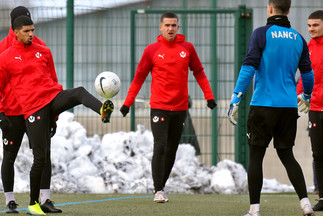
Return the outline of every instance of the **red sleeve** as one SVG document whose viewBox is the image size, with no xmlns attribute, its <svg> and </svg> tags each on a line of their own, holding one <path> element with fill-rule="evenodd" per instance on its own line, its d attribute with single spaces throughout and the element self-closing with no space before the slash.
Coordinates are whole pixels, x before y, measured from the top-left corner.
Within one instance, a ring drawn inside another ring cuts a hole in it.
<svg viewBox="0 0 323 216">
<path fill-rule="evenodd" d="M 0 100 L 0 113 L 3 112 L 4 112 L 4 106 L 2 100 Z M 2 93 L 0 93 L 0 97 L 2 97 Z"/>
<path fill-rule="evenodd" d="M 3 60 L 4 58 L 2 54 L 0 57 L 0 99 L 1 97 L 0 104 L 0 113 L 3 112 L 4 112 L 4 106 L 2 100 L 2 94 L 4 90 L 4 88 L 8 81 L 8 78 L 7 73 L 4 68 L 4 64 Z"/>
<path fill-rule="evenodd" d="M 300 94 L 303 93 L 302 79 L 300 78 L 298 83 L 296 87 L 297 93 L 298 96 Z"/>
<path fill-rule="evenodd" d="M 49 51 L 48 66 L 50 73 L 51 78 L 52 78 L 55 83 L 58 83 L 57 75 L 56 72 L 53 59 L 51 52 Z"/>
<path fill-rule="evenodd" d="M 134 78 L 131 84 L 126 98 L 124 104 L 125 105 L 129 107 L 133 104 L 134 100 L 141 88 L 141 87 L 152 68 L 152 58 L 151 56 L 149 47 L 147 47 L 144 51 L 144 52 L 138 65 L 136 71 Z"/>
<path fill-rule="evenodd" d="M 205 74 L 204 69 L 196 52 L 193 45 L 192 45 L 190 53 L 191 53 L 190 68 L 193 72 L 193 74 L 203 92 L 206 100 L 214 99 L 213 93 L 211 87 L 207 78 Z"/>
<path fill-rule="evenodd" d="M 201 71 L 197 73 L 193 73 L 196 79 L 204 94 L 205 99 L 208 100 L 214 99 L 213 93 L 211 87 L 207 78 L 204 72 L 205 71 Z"/>
</svg>

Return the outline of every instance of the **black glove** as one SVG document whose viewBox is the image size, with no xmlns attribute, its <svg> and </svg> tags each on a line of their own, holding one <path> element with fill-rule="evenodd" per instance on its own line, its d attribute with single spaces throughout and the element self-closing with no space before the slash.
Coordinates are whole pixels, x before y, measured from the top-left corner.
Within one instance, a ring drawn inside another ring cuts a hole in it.
<svg viewBox="0 0 323 216">
<path fill-rule="evenodd" d="M 58 120 L 58 116 L 54 116 L 56 117 L 50 117 L 50 123 L 49 125 L 50 129 L 49 127 L 50 131 L 50 137 L 53 137 L 55 135 L 57 127 L 56 121 Z"/>
<path fill-rule="evenodd" d="M 124 118 L 129 112 L 129 107 L 125 105 L 121 105 L 123 106 L 120 108 L 120 111 L 122 114 Z"/>
<path fill-rule="evenodd" d="M 4 133 L 5 132 L 6 132 L 13 126 L 11 122 L 8 117 L 3 113 L 5 112 L 1 112 L 0 115 L 0 127 Z"/>
<path fill-rule="evenodd" d="M 207 101 L 207 105 L 210 109 L 214 109 L 217 105 L 214 99 L 209 100 Z"/>
<path fill-rule="evenodd" d="M 192 106 L 192 100 L 190 96 L 188 96 L 188 108 L 191 108 Z"/>
</svg>

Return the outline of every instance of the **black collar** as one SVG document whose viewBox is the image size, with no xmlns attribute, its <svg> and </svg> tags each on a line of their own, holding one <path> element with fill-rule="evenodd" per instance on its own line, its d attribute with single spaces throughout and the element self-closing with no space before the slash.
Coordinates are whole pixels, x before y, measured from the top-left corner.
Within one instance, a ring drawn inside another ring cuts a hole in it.
<svg viewBox="0 0 323 216">
<path fill-rule="evenodd" d="M 286 27 L 290 28 L 291 26 L 287 16 L 279 15 L 274 15 L 276 16 L 272 16 L 267 19 L 267 25 L 273 24 L 271 25 L 276 25 L 284 27 Z"/>
</svg>

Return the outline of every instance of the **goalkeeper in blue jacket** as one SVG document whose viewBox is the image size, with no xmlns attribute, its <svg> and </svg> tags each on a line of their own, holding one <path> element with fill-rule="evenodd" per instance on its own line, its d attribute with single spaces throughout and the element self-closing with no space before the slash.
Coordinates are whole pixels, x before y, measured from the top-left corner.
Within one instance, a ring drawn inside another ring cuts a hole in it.
<svg viewBox="0 0 323 216">
<path fill-rule="evenodd" d="M 287 15 L 289 12 L 291 0 L 268 0 L 267 13 L 268 17 L 266 25 L 255 29 L 250 38 L 247 53 L 242 65 L 232 98 L 228 113 L 229 121 L 236 126 L 239 103 L 244 93 L 255 76 L 254 91 L 250 105 L 250 109 L 247 124 L 247 135 L 249 147 L 248 188 L 249 188 L 250 208 L 245 216 L 260 216 L 260 196 L 263 180 L 262 164 L 266 149 L 272 139 L 274 146 L 281 161 L 286 169 L 289 178 L 300 200 L 300 205 L 304 215 L 314 215 L 311 205 L 307 196 L 306 186 L 302 170 L 295 158 L 292 149 L 295 141 L 298 113 L 298 106 L 302 110 L 310 105 L 309 104 L 314 83 L 314 77 L 309 56 L 307 44 L 303 38 L 298 32 L 291 28 Z M 297 98 L 295 76 L 298 67 L 303 81 L 303 95 L 298 103 Z"/>
</svg>

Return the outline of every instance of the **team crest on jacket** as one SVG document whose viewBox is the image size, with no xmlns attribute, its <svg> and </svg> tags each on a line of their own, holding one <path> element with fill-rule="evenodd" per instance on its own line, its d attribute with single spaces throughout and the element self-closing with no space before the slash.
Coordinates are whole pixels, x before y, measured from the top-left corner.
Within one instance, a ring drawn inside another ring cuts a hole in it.
<svg viewBox="0 0 323 216">
<path fill-rule="evenodd" d="M 3 144 L 6 145 L 8 145 L 8 141 L 5 137 L 3 140 Z"/>
<path fill-rule="evenodd" d="M 182 51 L 181 53 L 180 51 L 180 56 L 183 58 L 187 57 L 186 56 L 186 52 Z"/>
<path fill-rule="evenodd" d="M 43 55 L 39 52 L 38 52 L 35 54 L 36 58 L 39 58 Z"/>
<path fill-rule="evenodd" d="M 159 117 L 158 116 L 154 116 L 153 119 L 154 124 L 155 123 L 159 121 Z"/>
<path fill-rule="evenodd" d="M 31 116 L 28 117 L 29 122 L 32 123 L 35 121 L 35 117 L 31 115 Z"/>
</svg>

